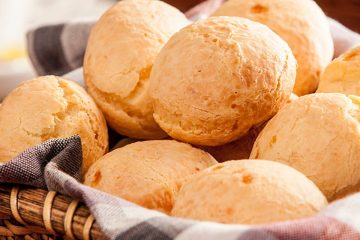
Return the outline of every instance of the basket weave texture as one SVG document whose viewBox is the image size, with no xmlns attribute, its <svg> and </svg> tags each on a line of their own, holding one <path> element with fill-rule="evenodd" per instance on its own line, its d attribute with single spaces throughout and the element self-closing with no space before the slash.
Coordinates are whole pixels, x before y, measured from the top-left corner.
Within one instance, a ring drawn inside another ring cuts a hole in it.
<svg viewBox="0 0 360 240">
<path fill-rule="evenodd" d="M 3 184 L 0 184 L 0 239 L 63 239 L 106 239 L 106 238 L 95 221 L 87 207 L 78 201 L 51 191 L 50 192 L 40 189 Z"/>
</svg>

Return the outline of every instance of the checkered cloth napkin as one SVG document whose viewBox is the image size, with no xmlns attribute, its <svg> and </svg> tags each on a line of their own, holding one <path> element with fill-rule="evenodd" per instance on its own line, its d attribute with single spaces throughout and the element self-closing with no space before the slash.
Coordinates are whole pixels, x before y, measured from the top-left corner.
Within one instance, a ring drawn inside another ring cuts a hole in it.
<svg viewBox="0 0 360 240">
<path fill-rule="evenodd" d="M 81 140 L 77 135 L 66 139 L 53 139 L 27 150 L 9 162 L 0 166 L 0 182 L 25 184 L 33 186 L 56 191 L 84 201 L 91 211 L 104 232 L 110 239 L 152 240 L 169 240 L 173 239 L 180 240 L 217 240 L 221 239 L 236 240 L 349 240 L 360 239 L 360 194 L 353 195 L 343 200 L 333 203 L 317 215 L 311 218 L 266 225 L 251 226 L 243 225 L 228 225 L 209 222 L 195 221 L 173 218 L 156 211 L 148 210 L 121 199 L 85 186 L 80 183 L 82 154 L 81 147 Z"/>
<path fill-rule="evenodd" d="M 54 190 L 77 199 L 84 201 L 91 211 L 105 234 L 111 239 L 152 239 L 160 240 L 167 239 L 188 240 L 192 239 L 201 240 L 235 239 L 240 240 L 313 240 L 317 239 L 326 240 L 351 240 L 360 239 L 360 194 L 356 194 L 331 204 L 316 216 L 295 221 L 282 222 L 274 224 L 253 226 L 243 225 L 227 225 L 210 222 L 202 222 L 173 218 L 156 211 L 148 210 L 121 199 L 85 186 L 80 183 L 82 154 L 81 153 L 81 140 L 77 135 L 67 139 L 54 139 L 29 149 L 7 163 L 0 165 L 0 182 L 25 184 L 50 190 Z M 31 59 L 38 73 L 42 75 L 47 74 L 61 75 L 81 66 L 86 42 L 92 23 L 69 23 L 38 28 L 28 33 L 28 46 Z M 360 42 L 359 36 L 345 28 L 335 21 L 331 21 L 336 48 L 339 53 Z M 222 0 L 209 0 L 191 10 L 187 14 L 192 20 L 203 18 L 221 4 Z M 81 82 L 81 70 L 77 70 L 75 75 L 67 75 L 78 77 Z"/>
</svg>

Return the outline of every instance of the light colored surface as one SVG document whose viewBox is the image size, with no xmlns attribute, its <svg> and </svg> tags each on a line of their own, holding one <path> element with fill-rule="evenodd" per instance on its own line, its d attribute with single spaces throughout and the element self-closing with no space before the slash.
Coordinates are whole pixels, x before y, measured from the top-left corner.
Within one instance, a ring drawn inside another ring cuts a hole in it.
<svg viewBox="0 0 360 240">
<path fill-rule="evenodd" d="M 162 138 L 166 135 L 155 122 L 152 115 L 153 111 L 151 102 L 148 96 L 148 79 L 156 56 L 170 36 L 188 23 L 187 19 L 180 11 L 161 1 L 147 0 L 125 0 L 120 2 L 104 14 L 94 27 L 90 36 L 86 51 L 84 66 L 84 75 L 88 90 L 102 110 L 110 126 L 119 133 L 130 137 L 142 139 L 153 139 Z"/>
<path fill-rule="evenodd" d="M 85 88 L 86 87 L 84 82 L 83 73 L 83 68 L 78 68 L 64 75 L 63 74 L 63 78 L 73 81 L 80 85 L 80 86 Z"/>
<path fill-rule="evenodd" d="M 95 19 L 100 16 L 100 14 L 113 4 L 113 1 L 105 0 L 78 0 L 74 1 L 70 0 L 53 1 L 43 0 L 0 0 L 0 27 L 1 31 L 0 46 L 0 60 L 1 58 L 1 53 L 10 48 L 25 50 L 25 33 L 30 29 L 45 25 L 61 23 L 81 18 L 91 18 Z"/>
<path fill-rule="evenodd" d="M 106 123 L 103 116 L 93 101 L 81 87 L 74 83 L 54 76 L 46 76 L 24 82 L 8 95 L 0 106 L 0 162 L 6 162 L 28 148 L 52 138 L 58 138 L 69 137 L 76 134 L 80 135 L 82 141 L 83 153 L 83 168 L 85 172 L 89 166 L 106 152 L 108 147 L 108 139 Z"/>
<path fill-rule="evenodd" d="M 109 153 L 92 165 L 85 177 L 85 184 L 114 195 L 118 196 L 147 208 L 154 209 L 167 213 L 172 210 L 173 201 L 178 189 L 179 182 L 184 178 L 216 163 L 216 161 L 207 153 L 190 145 L 172 140 L 155 140 L 151 141 L 136 142 L 115 150 Z"/>
<path fill-rule="evenodd" d="M 294 54 L 298 63 L 297 77 L 294 92 L 299 96 L 316 91 L 321 73 L 326 66 L 332 59 L 334 50 L 333 43 L 330 32 L 329 24 L 326 17 L 322 11 L 313 0 L 229 0 L 220 7 L 214 14 L 214 16 L 236 16 L 248 18 L 262 23 L 268 26 L 288 43 Z"/>
<path fill-rule="evenodd" d="M 334 51 L 334 56 L 337 57 L 345 52 L 358 45 L 360 45 L 360 34 L 351 30 L 347 28 L 343 25 L 335 20 L 330 18 L 328 18 L 329 23 L 332 36 L 334 43 L 335 53 Z"/>
<path fill-rule="evenodd" d="M 35 72 L 34 72 L 28 59 L 26 58 L 20 58 L 20 59 L 9 61 L 0 62 L 0 103 L 7 95 L 7 94 L 22 82 L 28 79 L 35 77 Z"/>
<path fill-rule="evenodd" d="M 57 24 L 81 19 L 95 21 L 100 15 L 103 12 L 115 2 L 108 0 L 63 0 L 59 1 L 37 0 L 0 0 L 0 27 L 1 31 L 0 44 L 0 101 L 13 89 L 20 83 L 28 79 L 34 78 L 36 75 L 29 60 L 26 55 L 26 39 L 25 35 L 28 30 L 45 25 Z"/>
<path fill-rule="evenodd" d="M 338 198 L 360 189 L 360 117 L 360 100 L 355 97 L 349 98 L 342 94 L 332 93 L 319 93 L 311 95 L 303 96 L 293 103 L 286 106 L 272 119 L 269 122 L 260 134 L 255 143 L 251 154 L 251 158 L 260 159 L 269 159 L 283 163 L 291 166 L 303 173 L 312 180 L 316 184 L 329 200 Z"/>
<path fill-rule="evenodd" d="M 323 74 L 320 81 L 319 88 L 317 92 L 335 92 L 347 94 L 360 95 L 360 45 L 343 54 L 328 65 Z"/>
<path fill-rule="evenodd" d="M 242 160 L 240 161 L 232 161 L 215 165 L 199 173 L 188 178 L 181 188 L 175 201 L 172 213 L 173 216 L 224 223 L 243 224 L 262 224 L 295 219 L 312 216 L 327 205 L 326 199 L 315 185 L 301 173 L 285 165 L 274 162 L 261 160 Z"/>
<path fill-rule="evenodd" d="M 221 145 L 235 140 L 246 134 L 250 128 L 267 120 L 275 114 L 288 100 L 293 88 L 296 70 L 296 63 L 295 59 L 286 43 L 264 25 L 241 18 L 231 17 L 217 17 L 197 22 L 183 29 L 172 37 L 162 50 L 156 60 L 150 78 L 150 94 L 154 101 L 154 119 L 172 138 L 198 145 L 215 146 Z"/>
</svg>

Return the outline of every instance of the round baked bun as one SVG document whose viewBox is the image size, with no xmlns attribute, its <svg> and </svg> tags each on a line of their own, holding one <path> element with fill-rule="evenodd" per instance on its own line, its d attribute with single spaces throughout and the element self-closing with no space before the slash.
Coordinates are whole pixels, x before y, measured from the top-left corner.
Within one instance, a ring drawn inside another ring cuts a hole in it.
<svg viewBox="0 0 360 240">
<path fill-rule="evenodd" d="M 213 146 L 222 145 L 235 140 L 243 136 L 254 126 L 266 121 L 276 113 L 280 107 L 288 101 L 294 85 L 296 70 L 296 61 L 286 43 L 266 26 L 246 19 L 234 17 L 214 17 L 192 24 L 175 34 L 164 47 L 156 59 L 151 74 L 149 92 L 154 101 L 154 118 L 161 128 L 175 139 L 198 145 Z"/>
<path fill-rule="evenodd" d="M 296 58 L 298 63 L 297 76 L 294 91 L 297 95 L 301 96 L 316 91 L 321 73 L 328 63 L 332 60 L 334 49 L 329 26 L 326 16 L 314 0 L 229 0 L 220 7 L 214 14 L 214 16 L 235 16 L 244 17 L 265 24 L 287 42 Z"/>
<path fill-rule="evenodd" d="M 360 96 L 360 45 L 345 53 L 336 59 L 328 65 L 323 74 L 319 85 L 318 92 L 337 92 L 347 94 L 351 94 Z"/>
<path fill-rule="evenodd" d="M 181 28 L 188 24 L 186 17 L 178 10 L 164 2 L 152 0 L 122 0 L 104 14 L 92 29 L 86 50 L 84 62 L 84 76 L 88 91 L 102 110 L 110 126 L 120 134 L 139 139 L 158 139 L 167 136 L 158 126 L 152 117 L 153 111 L 151 102 L 148 96 L 148 81 L 154 60 L 157 55 L 170 36 Z"/>
<path fill-rule="evenodd" d="M 79 86 L 75 83 L 55 76 L 44 76 L 32 80 L 26 81 L 13 90 L 4 100 L 0 107 L 0 163 L 7 162 L 28 148 L 53 138 L 63 138 L 78 134 L 81 138 L 83 157 L 83 170 L 86 171 L 90 165 L 107 152 L 108 146 L 108 135 L 106 123 L 102 114 L 90 96 Z"/>
<path fill-rule="evenodd" d="M 215 165 L 198 173 L 185 180 L 176 198 L 172 212 L 173 216 L 198 220 L 212 221 L 230 224 L 262 224 L 295 219 L 312 216 L 327 205 L 327 200 L 313 182 L 312 182 L 302 174 L 289 166 L 274 162 L 262 160 L 243 160 L 239 161 L 231 161 Z"/>
<path fill-rule="evenodd" d="M 274 118 L 270 120 L 257 139 L 251 154 L 251 158 L 260 159 L 271 159 L 291 166 L 303 173 L 313 181 L 325 195 L 329 201 L 342 197 L 352 192 L 360 190 L 360 109 L 360 99 L 356 97 L 347 97 L 343 94 L 331 93 L 319 93 L 301 97 L 296 101 L 284 107 Z"/>
<path fill-rule="evenodd" d="M 188 144 L 182 143 L 172 140 L 155 140 L 151 141 L 136 142 L 110 152 L 91 166 L 85 177 L 85 184 L 105 192 L 118 196 L 147 208 L 158 210 L 167 213 L 171 211 L 173 204 L 174 197 L 178 190 L 178 181 L 205 168 L 217 163 L 209 154 Z"/>
</svg>

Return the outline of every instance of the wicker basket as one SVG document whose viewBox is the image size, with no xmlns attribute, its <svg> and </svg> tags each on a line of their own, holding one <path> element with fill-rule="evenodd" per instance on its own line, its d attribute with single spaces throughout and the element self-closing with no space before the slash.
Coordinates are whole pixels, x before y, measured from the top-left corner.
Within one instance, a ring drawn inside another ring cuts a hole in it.
<svg viewBox="0 0 360 240">
<path fill-rule="evenodd" d="M 41 189 L 37 189 L 26 186 L 17 186 L 4 184 L 0 184 L 0 240 L 7 239 L 56 239 L 60 238 L 73 239 L 107 239 L 101 231 L 99 226 L 94 220 L 89 211 L 84 204 L 65 196 L 52 192 L 48 192 Z M 360 30 L 360 24 L 358 12 L 360 5 L 357 0 L 346 1 L 338 0 L 331 1 L 323 0 L 316 0 L 329 15 L 338 19 L 350 26 L 356 30 Z M 347 11 L 339 11 L 339 6 Z M 172 1 L 176 3 L 181 1 Z"/>
<path fill-rule="evenodd" d="M 94 220 L 89 211 L 83 204 L 78 201 L 51 191 L 50 192 L 40 189 L 2 184 L 0 186 L 0 240 L 5 239 L 60 239 L 64 238 L 69 239 L 106 239 L 100 228 Z"/>
</svg>

